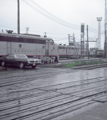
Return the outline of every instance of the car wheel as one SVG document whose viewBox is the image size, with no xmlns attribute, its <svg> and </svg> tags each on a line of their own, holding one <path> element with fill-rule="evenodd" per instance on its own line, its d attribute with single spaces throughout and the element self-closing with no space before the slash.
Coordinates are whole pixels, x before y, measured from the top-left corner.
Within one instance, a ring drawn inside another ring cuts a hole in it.
<svg viewBox="0 0 107 120">
<path fill-rule="evenodd" d="M 25 67 L 24 64 L 25 63 L 19 63 L 19 68 L 21 68 L 21 69 Z"/>
<path fill-rule="evenodd" d="M 5 67 L 6 63 L 3 61 L 2 60 L 1 66 L 4 67 Z"/>
<path fill-rule="evenodd" d="M 37 65 L 33 66 L 31 67 L 33 68 L 37 67 L 35 66 Z"/>
</svg>

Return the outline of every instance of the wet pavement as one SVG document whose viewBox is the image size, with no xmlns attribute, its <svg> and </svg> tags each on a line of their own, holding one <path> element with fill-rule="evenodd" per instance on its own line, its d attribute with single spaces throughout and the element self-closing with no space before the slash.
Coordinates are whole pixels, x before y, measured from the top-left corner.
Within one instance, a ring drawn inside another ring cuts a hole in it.
<svg viewBox="0 0 107 120">
<path fill-rule="evenodd" d="M 104 104 L 100 103 L 96 103 L 98 104 L 90 105 L 89 107 L 85 107 L 81 109 L 74 111 L 65 115 L 63 115 L 54 119 L 51 120 L 107 120 L 107 113 L 106 115 L 107 111 L 107 103 L 102 103 Z"/>
<path fill-rule="evenodd" d="M 17 68 L 9 68 L 9 70 L 5 70 L 0 72 L 0 120 L 52 120 L 90 120 L 105 120 L 107 119 L 106 112 L 107 93 L 107 69 L 106 67 L 89 70 L 80 69 L 64 68 L 59 68 L 39 67 L 39 66 L 35 69 L 28 68 L 21 70 Z M 100 111 L 103 111 L 100 116 Z M 103 107 L 99 107 L 97 106 L 102 106 L 103 104 Z M 104 115 L 106 116 L 102 117 L 100 117 Z"/>
</svg>

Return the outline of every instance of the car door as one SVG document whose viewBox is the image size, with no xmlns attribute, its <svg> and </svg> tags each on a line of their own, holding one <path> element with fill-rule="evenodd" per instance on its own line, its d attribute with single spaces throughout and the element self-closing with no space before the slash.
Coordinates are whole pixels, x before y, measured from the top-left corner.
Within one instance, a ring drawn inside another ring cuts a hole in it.
<svg viewBox="0 0 107 120">
<path fill-rule="evenodd" d="M 6 58 L 6 62 L 8 65 L 15 66 L 16 64 L 16 60 L 14 56 L 15 55 L 8 55 Z"/>
</svg>

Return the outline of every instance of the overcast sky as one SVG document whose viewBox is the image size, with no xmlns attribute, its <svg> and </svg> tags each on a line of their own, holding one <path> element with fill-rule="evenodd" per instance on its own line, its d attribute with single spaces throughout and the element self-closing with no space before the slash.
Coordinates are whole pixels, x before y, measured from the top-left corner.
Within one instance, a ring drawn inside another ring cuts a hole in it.
<svg viewBox="0 0 107 120">
<path fill-rule="evenodd" d="M 77 43 L 78 42 L 80 42 L 80 28 L 82 23 L 86 24 L 85 25 L 85 41 L 87 37 L 86 27 L 88 24 L 89 28 L 89 38 L 93 39 L 98 38 L 98 24 L 97 17 L 102 17 L 101 26 L 101 46 L 103 49 L 104 41 L 104 25 L 105 5 L 105 0 L 20 0 L 20 30 L 21 34 L 26 32 L 26 28 L 29 27 L 29 29 L 28 33 L 39 34 L 43 36 L 46 31 L 48 37 L 50 37 L 57 43 L 68 44 L 68 34 L 72 34 L 70 35 L 72 36 L 74 32 Z M 17 32 L 17 0 L 0 0 L 0 33 L 2 30 L 13 30 L 16 34 Z M 92 47 L 96 47 L 94 43 L 90 43 L 91 48 Z"/>
</svg>

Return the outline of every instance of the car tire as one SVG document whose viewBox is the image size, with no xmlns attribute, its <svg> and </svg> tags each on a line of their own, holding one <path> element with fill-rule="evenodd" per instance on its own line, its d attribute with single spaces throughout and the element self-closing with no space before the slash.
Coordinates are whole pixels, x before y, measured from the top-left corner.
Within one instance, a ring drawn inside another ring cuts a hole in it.
<svg viewBox="0 0 107 120">
<path fill-rule="evenodd" d="M 6 64 L 3 60 L 1 63 L 2 68 L 3 66 L 4 68 Z"/>
<path fill-rule="evenodd" d="M 21 62 L 20 64 L 19 62 L 19 68 L 22 69 L 26 66 L 23 65 L 25 64 Z"/>
<path fill-rule="evenodd" d="M 36 65 L 31 67 L 34 69 L 36 66 Z"/>
</svg>

